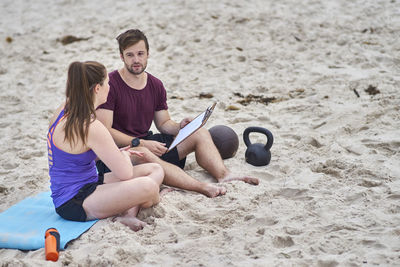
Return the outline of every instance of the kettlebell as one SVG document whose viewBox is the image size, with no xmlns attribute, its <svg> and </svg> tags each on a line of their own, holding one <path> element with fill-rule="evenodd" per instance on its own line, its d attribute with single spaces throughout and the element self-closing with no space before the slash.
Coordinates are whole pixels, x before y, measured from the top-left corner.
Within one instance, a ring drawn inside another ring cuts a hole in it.
<svg viewBox="0 0 400 267">
<path fill-rule="evenodd" d="M 268 165 L 270 161 L 271 157 L 270 149 L 273 143 L 273 137 L 272 133 L 268 130 L 264 128 L 260 127 L 249 127 L 244 130 L 243 136 L 243 140 L 247 147 L 245 154 L 245 158 L 246 162 L 252 165 L 257 166 L 261 166 Z M 267 142 L 265 145 L 260 143 L 251 144 L 249 137 L 249 133 L 254 132 L 265 134 L 267 137 Z"/>
</svg>

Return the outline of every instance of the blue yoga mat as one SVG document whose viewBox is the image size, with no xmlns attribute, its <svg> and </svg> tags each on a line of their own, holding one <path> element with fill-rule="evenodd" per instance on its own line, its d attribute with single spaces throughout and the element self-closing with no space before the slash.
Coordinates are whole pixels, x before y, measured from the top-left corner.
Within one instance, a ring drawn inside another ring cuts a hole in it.
<svg viewBox="0 0 400 267">
<path fill-rule="evenodd" d="M 27 198 L 16 204 L 0 214 L 0 248 L 7 248 L 25 250 L 34 250 L 44 247 L 44 239 L 45 231 L 49 228 L 56 228 L 60 235 L 60 249 L 65 249 L 70 241 L 77 238 L 95 224 L 97 220 L 93 221 L 83 222 L 68 221 L 60 217 L 55 211 L 51 196 L 51 192 L 47 191 L 32 197 Z"/>
</svg>

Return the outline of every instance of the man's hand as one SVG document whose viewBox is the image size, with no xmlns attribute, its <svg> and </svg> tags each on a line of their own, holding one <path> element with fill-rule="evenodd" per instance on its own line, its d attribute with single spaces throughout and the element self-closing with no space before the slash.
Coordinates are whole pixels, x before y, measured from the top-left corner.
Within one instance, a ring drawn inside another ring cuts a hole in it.
<svg viewBox="0 0 400 267">
<path fill-rule="evenodd" d="M 184 127 L 194 119 L 191 118 L 184 118 L 180 123 L 180 129 L 182 129 Z"/>
<path fill-rule="evenodd" d="M 151 140 L 143 140 L 142 138 L 141 142 L 141 146 L 142 145 L 148 149 L 154 154 L 160 157 L 161 156 L 167 151 L 167 147 L 165 147 L 166 144 Z"/>
</svg>

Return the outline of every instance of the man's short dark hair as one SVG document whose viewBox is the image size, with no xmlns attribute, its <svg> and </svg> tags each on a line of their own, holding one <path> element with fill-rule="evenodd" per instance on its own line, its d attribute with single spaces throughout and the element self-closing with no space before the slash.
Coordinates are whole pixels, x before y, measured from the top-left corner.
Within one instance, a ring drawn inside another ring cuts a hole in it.
<svg viewBox="0 0 400 267">
<path fill-rule="evenodd" d="M 118 41 L 120 53 L 123 54 L 123 51 L 127 48 L 138 43 L 138 42 L 142 40 L 145 42 L 145 46 L 147 50 L 148 53 L 149 51 L 149 45 L 147 39 L 147 38 L 143 32 L 138 29 L 130 29 L 125 32 L 120 34 L 116 39 Z"/>
</svg>

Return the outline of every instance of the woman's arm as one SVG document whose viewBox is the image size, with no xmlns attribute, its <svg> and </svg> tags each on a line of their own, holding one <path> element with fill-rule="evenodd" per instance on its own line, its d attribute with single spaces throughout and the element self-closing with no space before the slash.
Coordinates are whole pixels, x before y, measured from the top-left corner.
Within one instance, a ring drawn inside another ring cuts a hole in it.
<svg viewBox="0 0 400 267">
<path fill-rule="evenodd" d="M 129 156 L 129 152 L 125 150 L 124 151 L 120 151 L 113 139 L 110 133 L 104 125 L 100 121 L 96 120 L 90 124 L 89 128 L 87 145 L 88 145 L 113 173 L 117 177 L 122 180 L 130 179 L 133 175 L 132 163 Z"/>
<path fill-rule="evenodd" d="M 104 124 L 111 134 L 112 137 L 117 145 L 121 147 L 126 146 L 131 144 L 132 137 L 113 128 L 112 129 L 113 119 L 113 112 L 112 110 L 104 109 L 97 109 L 96 112 L 97 119 Z"/>
</svg>

